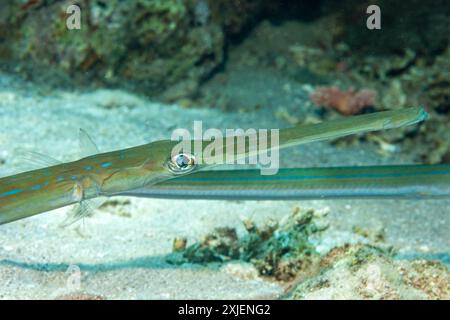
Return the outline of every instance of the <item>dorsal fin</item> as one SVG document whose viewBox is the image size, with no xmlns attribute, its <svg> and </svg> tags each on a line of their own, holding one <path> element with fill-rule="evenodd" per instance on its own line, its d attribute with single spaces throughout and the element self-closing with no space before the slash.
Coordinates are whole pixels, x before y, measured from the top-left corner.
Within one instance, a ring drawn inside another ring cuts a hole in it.
<svg viewBox="0 0 450 320">
<path fill-rule="evenodd" d="M 80 157 L 84 158 L 99 153 L 99 150 L 97 146 L 88 134 L 84 129 L 80 128 L 79 131 L 79 141 Z"/>
<path fill-rule="evenodd" d="M 47 155 L 32 151 L 21 149 L 17 149 L 16 154 L 20 160 L 20 168 L 24 170 L 31 170 L 61 164 L 62 162 Z"/>
<path fill-rule="evenodd" d="M 16 154 L 21 161 L 20 168 L 24 170 L 32 170 L 55 165 L 61 164 L 62 162 L 56 159 L 44 154 L 19 148 L 16 150 Z M 86 131 L 80 128 L 79 131 L 79 149 L 80 157 L 85 157 L 99 153 L 99 149 L 91 138 Z"/>
</svg>

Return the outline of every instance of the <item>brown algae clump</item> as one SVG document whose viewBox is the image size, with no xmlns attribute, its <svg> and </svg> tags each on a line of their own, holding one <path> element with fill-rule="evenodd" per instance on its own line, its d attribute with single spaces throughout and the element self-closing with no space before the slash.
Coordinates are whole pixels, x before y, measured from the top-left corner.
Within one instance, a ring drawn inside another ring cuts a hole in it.
<svg viewBox="0 0 450 320">
<path fill-rule="evenodd" d="M 211 233 L 205 236 L 201 241 L 197 242 L 183 250 L 176 250 L 166 259 L 171 263 L 179 264 L 184 263 L 200 263 L 223 262 L 234 260 L 239 260 L 253 264 L 261 275 L 274 277 L 278 280 L 286 281 L 292 279 L 302 270 L 311 266 L 320 258 L 309 237 L 327 228 L 316 222 L 314 210 L 302 212 L 296 207 L 292 214 L 280 222 L 270 220 L 264 225 L 258 228 L 252 220 L 243 221 L 247 234 L 239 238 L 234 228 L 217 228 Z"/>
</svg>

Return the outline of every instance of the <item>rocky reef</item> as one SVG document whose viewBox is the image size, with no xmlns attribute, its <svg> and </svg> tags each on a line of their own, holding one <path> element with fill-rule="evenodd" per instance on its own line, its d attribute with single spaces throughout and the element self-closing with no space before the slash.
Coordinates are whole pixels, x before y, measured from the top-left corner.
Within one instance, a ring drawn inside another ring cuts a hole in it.
<svg viewBox="0 0 450 320">
<path fill-rule="evenodd" d="M 449 269 L 444 265 L 438 262 L 419 260 L 410 261 L 406 260 L 393 260 L 391 254 L 379 248 L 369 245 L 347 245 L 332 250 L 322 259 L 320 273 L 314 275 L 292 287 L 285 298 L 292 299 L 418 299 L 439 299 L 448 300 L 450 296 L 448 285 Z"/>
<path fill-rule="evenodd" d="M 194 90 L 199 80 L 205 77 L 223 61 L 224 36 L 219 24 L 212 22 L 208 3 L 201 1 L 195 3 L 191 1 L 173 0 L 161 1 L 157 0 L 123 1 L 108 1 L 30 1 L 24 4 L 23 1 L 13 1 L 2 5 L 2 10 L 7 19 L 3 21 L 2 30 L 13 30 L 3 35 L 5 45 L 2 49 L 2 56 L 33 63 L 39 66 L 48 66 L 82 83 L 88 81 L 138 88 L 148 94 L 164 92 L 170 85 L 178 84 L 177 90 L 185 93 Z M 81 28 L 77 30 L 67 30 L 66 25 L 67 14 L 66 9 L 71 4 L 77 4 L 81 10 Z"/>
<path fill-rule="evenodd" d="M 42 79 L 44 74 L 60 75 L 54 83 L 107 85 L 129 88 L 166 101 L 173 101 L 199 95 L 199 86 L 227 64 L 227 57 L 236 44 L 242 41 L 261 21 L 269 21 L 277 26 L 290 21 L 297 21 L 314 26 L 315 33 L 305 25 L 295 31 L 310 40 L 292 43 L 285 48 L 300 68 L 305 68 L 322 75 L 363 69 L 361 75 L 373 64 L 375 71 L 369 71 L 379 81 L 385 76 L 392 78 L 410 72 L 411 68 L 433 64 L 434 56 L 445 51 L 448 44 L 448 7 L 444 1 L 437 1 L 432 7 L 420 1 L 410 1 L 406 4 L 381 1 L 384 32 L 369 32 L 365 26 L 365 9 L 370 2 L 344 1 L 338 5 L 330 1 L 287 1 L 267 2 L 260 0 L 148 0 L 126 1 L 80 0 L 76 1 L 58 0 L 14 0 L 0 3 L 0 62 L 12 62 L 3 66 L 31 78 Z M 439 101 L 439 110 L 447 110 L 448 96 L 442 94 L 440 89 L 449 81 L 445 75 L 439 80 L 421 81 L 424 90 L 430 91 L 428 97 Z M 67 30 L 67 9 L 72 3 L 80 7 L 81 29 Z M 277 56 L 276 40 L 268 34 L 267 48 L 259 48 L 263 51 L 268 50 Z M 363 58 L 366 54 L 376 55 L 370 62 Z M 349 81 L 345 84 L 362 85 L 361 81 Z M 285 67 L 291 70 L 296 66 L 288 61 Z M 411 53 L 403 59 L 394 57 L 406 53 Z M 398 83 L 393 82 L 391 90 L 398 88 Z M 394 66 L 394 62 L 399 60 L 401 65 Z M 283 56 L 276 59 L 280 64 Z M 414 77 L 422 77 L 415 72 Z"/>
</svg>

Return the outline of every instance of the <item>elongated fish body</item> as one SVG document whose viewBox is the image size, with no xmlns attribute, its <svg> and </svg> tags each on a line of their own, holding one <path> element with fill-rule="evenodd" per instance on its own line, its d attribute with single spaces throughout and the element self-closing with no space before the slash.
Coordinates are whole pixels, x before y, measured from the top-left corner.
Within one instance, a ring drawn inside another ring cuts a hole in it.
<svg viewBox="0 0 450 320">
<path fill-rule="evenodd" d="M 274 175 L 260 175 L 259 170 L 230 170 L 198 172 L 134 190 L 125 191 L 122 195 L 145 197 L 185 199 L 259 200 L 325 199 L 336 198 L 400 198 L 421 199 L 450 198 L 450 165 L 400 165 L 396 166 L 377 166 L 281 169 Z"/>
<path fill-rule="evenodd" d="M 191 174 L 191 171 L 175 173 L 167 164 L 178 141 L 162 140 L 140 146 L 106 153 L 97 154 L 72 162 L 52 166 L 0 179 L 0 224 L 9 222 L 75 203 L 83 204 L 91 199 L 101 196 L 111 196 L 142 188 L 177 177 L 183 174 Z M 381 112 L 298 127 L 279 130 L 279 144 L 273 145 L 271 140 L 265 148 L 255 151 L 248 148 L 239 151 L 234 149 L 235 139 L 223 138 L 222 145 L 216 152 L 233 152 L 236 159 L 243 158 L 269 150 L 278 149 L 310 142 L 335 138 L 357 133 L 388 129 L 414 124 L 427 118 L 427 114 L 421 107 Z M 207 169 L 209 165 L 202 165 L 201 170 Z M 189 143 L 195 145 L 198 141 L 193 140 Z M 262 189 L 266 188 L 261 184 Z"/>
<path fill-rule="evenodd" d="M 0 179 L 0 224 L 31 216 L 43 212 L 58 208 L 102 195 L 106 196 L 125 190 L 131 186 L 138 187 L 158 181 L 165 178 L 168 174 L 164 172 L 162 157 L 158 156 L 158 152 L 164 153 L 164 161 L 166 158 L 165 153 L 169 152 L 174 143 L 170 141 L 160 141 L 140 146 L 106 153 L 98 154 L 75 161 L 18 174 Z M 154 156 L 149 155 L 150 150 Z"/>
</svg>

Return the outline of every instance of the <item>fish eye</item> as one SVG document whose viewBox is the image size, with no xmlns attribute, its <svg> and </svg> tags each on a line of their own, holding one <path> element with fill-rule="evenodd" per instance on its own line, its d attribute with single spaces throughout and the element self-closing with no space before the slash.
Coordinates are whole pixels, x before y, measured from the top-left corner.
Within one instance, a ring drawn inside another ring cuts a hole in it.
<svg viewBox="0 0 450 320">
<path fill-rule="evenodd" d="M 182 153 L 175 155 L 170 158 L 167 163 L 167 166 L 172 173 L 177 174 L 186 173 L 191 171 L 196 167 L 196 163 L 195 158 L 193 155 L 186 153 Z"/>
</svg>

